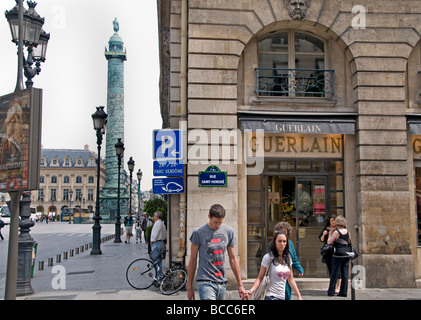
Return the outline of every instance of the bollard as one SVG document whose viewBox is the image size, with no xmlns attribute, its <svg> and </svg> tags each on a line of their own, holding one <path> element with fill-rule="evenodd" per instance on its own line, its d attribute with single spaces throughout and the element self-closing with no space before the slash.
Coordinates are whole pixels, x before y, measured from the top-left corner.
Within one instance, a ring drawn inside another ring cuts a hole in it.
<svg viewBox="0 0 421 320">
<path fill-rule="evenodd" d="M 74 251 L 72 248 L 70 251 L 70 256 L 73 257 L 74 255 Z"/>
<path fill-rule="evenodd" d="M 88 244 L 85 244 L 85 250 L 88 250 L 89 246 Z"/>
<path fill-rule="evenodd" d="M 59 263 L 61 262 L 61 254 L 57 254 L 56 257 L 56 262 Z"/>
<path fill-rule="evenodd" d="M 63 254 L 63 258 L 64 260 L 68 259 L 68 252 L 64 252 Z"/>
<path fill-rule="evenodd" d="M 53 266 L 53 258 L 48 258 L 48 266 Z"/>
<path fill-rule="evenodd" d="M 75 254 L 79 254 L 79 248 L 75 248 Z"/>
<path fill-rule="evenodd" d="M 89 248 L 93 248 L 93 244 L 91 243 L 89 243 Z"/>
<path fill-rule="evenodd" d="M 84 246 L 80 246 L 80 252 L 84 252 Z"/>
<path fill-rule="evenodd" d="M 39 270 L 44 270 L 44 261 L 39 261 Z"/>
</svg>

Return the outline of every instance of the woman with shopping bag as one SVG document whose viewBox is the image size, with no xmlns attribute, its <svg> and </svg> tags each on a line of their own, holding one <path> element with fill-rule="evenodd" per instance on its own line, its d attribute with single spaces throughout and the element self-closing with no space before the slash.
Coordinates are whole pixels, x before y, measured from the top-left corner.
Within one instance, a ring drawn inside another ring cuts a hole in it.
<svg viewBox="0 0 421 320">
<path fill-rule="evenodd" d="M 270 247 L 270 252 L 263 257 L 259 274 L 252 287 L 249 291 L 246 292 L 246 299 L 249 299 L 254 293 L 257 300 L 285 300 L 285 288 L 287 280 L 300 301 L 302 298 L 292 273 L 292 260 L 289 251 L 289 247 L 287 235 L 283 230 L 274 232 L 274 237 Z"/>
</svg>

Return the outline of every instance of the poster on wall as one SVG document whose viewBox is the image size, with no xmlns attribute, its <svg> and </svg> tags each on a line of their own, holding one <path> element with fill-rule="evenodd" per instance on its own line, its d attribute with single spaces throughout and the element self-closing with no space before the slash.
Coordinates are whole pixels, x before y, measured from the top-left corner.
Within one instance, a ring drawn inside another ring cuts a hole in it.
<svg viewBox="0 0 421 320">
<path fill-rule="evenodd" d="M 40 143 L 42 90 L 33 88 L 0 97 L 0 191 L 3 192 L 34 190 L 38 189 L 39 179 Z"/>
<path fill-rule="evenodd" d="M 313 214 L 316 215 L 324 215 L 326 210 L 325 199 L 325 186 L 323 185 L 316 185 L 314 186 L 313 195 Z"/>
</svg>

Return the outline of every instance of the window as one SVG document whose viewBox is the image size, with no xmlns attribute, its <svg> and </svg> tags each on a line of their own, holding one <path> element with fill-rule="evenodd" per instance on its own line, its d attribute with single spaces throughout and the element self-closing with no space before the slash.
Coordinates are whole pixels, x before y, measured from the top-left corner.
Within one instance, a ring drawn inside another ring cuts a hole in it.
<svg viewBox="0 0 421 320">
<path fill-rule="evenodd" d="M 68 201 L 69 199 L 69 189 L 63 189 L 63 201 Z"/>
<path fill-rule="evenodd" d="M 63 183 L 67 183 L 65 184 L 69 183 L 70 179 L 69 180 L 69 176 L 64 176 L 63 181 Z"/>
<path fill-rule="evenodd" d="M 44 189 L 39 189 L 38 192 L 38 201 L 44 201 Z"/>
<path fill-rule="evenodd" d="M 65 158 L 64 161 L 64 166 L 71 166 L 71 162 L 69 158 Z"/>
<path fill-rule="evenodd" d="M 94 183 L 94 176 L 89 176 L 88 179 L 88 183 Z"/>
<path fill-rule="evenodd" d="M 51 183 L 57 183 L 57 176 L 52 176 L 51 179 Z"/>
<path fill-rule="evenodd" d="M 258 42 L 258 68 L 256 68 L 256 92 L 261 96 L 310 97 L 324 97 L 328 94 L 333 94 L 333 71 L 325 69 L 325 44 L 323 40 L 307 33 L 290 30 L 271 34 L 262 38 Z"/>
<path fill-rule="evenodd" d="M 90 158 L 88 161 L 88 166 L 92 167 L 95 166 L 95 159 Z"/>
<path fill-rule="evenodd" d="M 47 163 L 45 158 L 41 158 L 40 162 L 40 166 L 46 166 L 46 162 Z"/>
<path fill-rule="evenodd" d="M 83 166 L 83 160 L 81 159 L 77 159 L 76 162 L 77 166 Z"/>
<path fill-rule="evenodd" d="M 44 176 L 40 176 L 40 183 L 44 183 L 44 178 L 45 180 Z"/>
<path fill-rule="evenodd" d="M 75 199 L 76 201 L 80 201 L 82 198 L 82 190 L 80 188 L 76 188 L 75 191 Z"/>
<path fill-rule="evenodd" d="M 51 166 L 58 166 L 59 164 L 59 163 L 58 159 L 55 158 L 51 160 Z"/>
<path fill-rule="evenodd" d="M 88 189 L 88 201 L 93 201 L 94 189 Z"/>
<path fill-rule="evenodd" d="M 76 183 L 82 183 L 82 177 L 81 176 L 77 176 L 76 179 Z"/>
<path fill-rule="evenodd" d="M 421 246 L 421 196 L 420 198 L 421 192 L 421 167 L 417 167 L 415 168 L 416 178 L 416 194 L 417 214 L 417 221 L 418 227 L 417 225 L 418 239 L 418 246 Z M 420 164 L 415 164 L 418 165 Z"/>
<path fill-rule="evenodd" d="M 53 187 L 50 191 L 51 199 L 50 197 L 51 201 L 56 201 L 57 197 L 56 198 L 57 194 L 57 190 L 54 188 Z"/>
</svg>

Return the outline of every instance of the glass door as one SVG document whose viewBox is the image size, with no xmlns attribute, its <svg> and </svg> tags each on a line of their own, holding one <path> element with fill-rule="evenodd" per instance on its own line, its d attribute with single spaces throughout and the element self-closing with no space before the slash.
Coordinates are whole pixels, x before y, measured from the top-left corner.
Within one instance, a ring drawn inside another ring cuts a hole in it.
<svg viewBox="0 0 421 320">
<path fill-rule="evenodd" d="M 322 177 L 298 177 L 297 180 L 296 192 L 297 214 L 296 213 L 295 236 L 296 252 L 301 265 L 304 269 L 304 273 L 306 277 L 321 277 L 326 276 L 326 265 L 321 262 L 320 249 L 321 245 L 318 237 L 325 223 L 325 218 L 328 210 L 327 203 L 329 203 L 328 196 L 327 176 Z"/>
<path fill-rule="evenodd" d="M 275 176 L 266 176 L 266 188 L 267 192 L 266 201 L 266 209 L 265 217 L 267 234 L 266 243 L 266 247 L 272 239 L 275 225 L 279 222 L 286 221 L 292 226 L 293 230 L 290 236 L 300 262 L 305 271 L 305 276 L 310 277 L 322 277 L 326 276 L 326 266 L 321 263 L 320 250 L 320 243 L 318 236 L 323 228 L 325 216 L 327 212 L 327 176 L 313 177 L 285 176 L 277 175 Z"/>
</svg>

